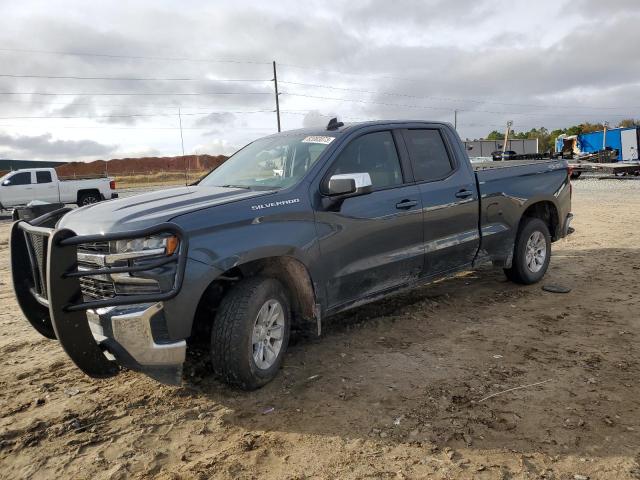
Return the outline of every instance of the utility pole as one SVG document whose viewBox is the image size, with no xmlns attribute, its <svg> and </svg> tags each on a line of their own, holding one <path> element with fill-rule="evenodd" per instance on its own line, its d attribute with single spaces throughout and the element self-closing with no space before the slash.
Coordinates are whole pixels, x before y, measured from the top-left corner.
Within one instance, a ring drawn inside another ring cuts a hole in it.
<svg viewBox="0 0 640 480">
<path fill-rule="evenodd" d="M 179 124 L 181 141 L 182 153 L 183 157 L 184 155 L 184 145 L 183 134 L 181 118 L 181 110 L 179 106 L 178 108 Z"/>
<path fill-rule="evenodd" d="M 279 98 L 278 87 L 277 74 L 276 63 L 277 62 L 273 61 L 273 72 L 274 78 L 273 78 L 275 90 L 275 100 L 276 108 L 277 122 L 278 132 L 281 132 L 280 110 L 279 107 Z"/>
<path fill-rule="evenodd" d="M 188 176 L 187 161 L 185 156 L 184 147 L 183 132 L 181 118 L 181 110 L 179 106 L 178 108 L 179 124 L 180 129 L 181 145 L 183 160 L 185 164 L 185 185 L 189 184 L 188 183 Z"/>
<path fill-rule="evenodd" d="M 507 122 L 507 126 L 506 129 L 504 142 L 503 147 L 503 154 L 506 152 L 509 135 L 511 127 L 513 124 L 513 120 L 512 122 L 511 120 Z"/>
<path fill-rule="evenodd" d="M 458 110 L 456 110 L 458 109 L 454 110 L 454 129 L 458 130 L 457 129 L 457 116 Z"/>
</svg>

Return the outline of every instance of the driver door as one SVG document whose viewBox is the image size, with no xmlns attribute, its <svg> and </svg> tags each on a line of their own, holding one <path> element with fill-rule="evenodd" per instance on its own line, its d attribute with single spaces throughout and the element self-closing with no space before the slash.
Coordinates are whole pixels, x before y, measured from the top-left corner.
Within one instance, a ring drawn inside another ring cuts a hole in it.
<svg viewBox="0 0 640 480">
<path fill-rule="evenodd" d="M 353 173 L 369 173 L 373 192 L 344 199 L 327 207 L 320 201 L 316 210 L 316 218 L 326 289 L 327 305 L 329 309 L 341 306 L 411 282 L 421 274 L 424 258 L 422 212 L 420 192 L 407 176 L 408 169 L 403 168 L 392 131 L 386 130 L 364 134 L 354 139 L 340 152 L 322 181 L 320 189 L 325 191 L 329 178 L 333 175 L 341 175 Z"/>
<path fill-rule="evenodd" d="M 24 205 L 28 204 L 32 200 L 34 200 L 34 195 L 32 183 L 32 172 L 18 172 L 3 181 L 2 187 L 6 193 L 3 197 L 3 204 L 7 207 L 11 206 Z"/>
</svg>

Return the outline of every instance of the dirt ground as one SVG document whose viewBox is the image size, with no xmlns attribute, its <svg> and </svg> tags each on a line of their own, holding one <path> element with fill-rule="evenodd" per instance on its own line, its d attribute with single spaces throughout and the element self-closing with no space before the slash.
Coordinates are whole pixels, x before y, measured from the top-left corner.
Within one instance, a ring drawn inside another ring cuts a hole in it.
<svg viewBox="0 0 640 480">
<path fill-rule="evenodd" d="M 487 268 L 364 307 L 324 324 L 325 335 L 320 339 L 295 338 L 278 379 L 259 391 L 248 393 L 231 389 L 208 377 L 205 360 L 196 355 L 188 363 L 184 387 L 164 387 L 132 371 L 105 381 L 92 381 L 77 370 L 55 342 L 39 337 L 23 318 L 13 297 L 8 265 L 7 220 L 0 227 L 0 478 L 159 478 L 163 479 L 218 478 L 309 478 L 640 479 L 640 182 L 581 180 L 574 182 L 575 235 L 554 245 L 550 270 L 543 283 L 572 287 L 568 295 L 543 292 L 540 285 L 524 287 L 506 282 L 501 272 Z"/>
</svg>

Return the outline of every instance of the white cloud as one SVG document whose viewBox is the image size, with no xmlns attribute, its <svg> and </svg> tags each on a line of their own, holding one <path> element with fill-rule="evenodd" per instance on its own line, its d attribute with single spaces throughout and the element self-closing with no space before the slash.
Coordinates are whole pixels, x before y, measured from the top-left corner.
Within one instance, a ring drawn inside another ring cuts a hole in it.
<svg viewBox="0 0 640 480">
<path fill-rule="evenodd" d="M 190 149 L 187 153 L 193 154 L 226 155 L 230 155 L 236 152 L 241 146 L 233 145 L 223 139 L 213 139 L 205 143 L 199 144 Z"/>
<path fill-rule="evenodd" d="M 185 151 L 207 148 L 200 153 L 225 153 L 275 129 L 272 59 L 278 61 L 283 129 L 290 129 L 308 125 L 321 126 L 335 113 L 342 120 L 386 118 L 418 118 L 453 121 L 453 110 L 458 110 L 459 130 L 463 136 L 480 137 L 512 118 L 520 130 L 542 125 L 554 128 L 587 120 L 617 120 L 635 113 L 640 102 L 640 91 L 631 81 L 640 67 L 640 57 L 634 52 L 640 40 L 638 0 L 623 0 L 607 4 L 597 0 L 542 0 L 536 3 L 501 0 L 397 0 L 354 0 L 348 3 L 284 0 L 277 2 L 188 0 L 181 3 L 145 0 L 126 6 L 97 2 L 24 0 L 3 5 L 2 48 L 52 51 L 104 53 L 105 57 L 0 51 L 0 60 L 6 73 L 89 77 L 180 78 L 188 80 L 97 80 L 0 78 L 0 92 L 134 93 L 147 95 L 1 95 L 0 133 L 9 138 L 31 137 L 28 147 L 0 146 L 6 154 L 43 158 L 92 159 L 123 152 L 152 151 L 169 156 L 182 153 L 176 107 L 181 106 Z M 49 116 L 78 118 L 16 118 Z"/>
<path fill-rule="evenodd" d="M 40 157 L 62 159 L 89 158 L 95 156 L 104 156 L 109 155 L 116 151 L 117 147 L 114 145 L 106 145 L 90 140 L 70 140 L 56 139 L 50 134 L 44 134 L 35 136 L 19 135 L 9 135 L 0 133 L 0 156 L 5 158 L 22 159 L 32 159 Z"/>
</svg>

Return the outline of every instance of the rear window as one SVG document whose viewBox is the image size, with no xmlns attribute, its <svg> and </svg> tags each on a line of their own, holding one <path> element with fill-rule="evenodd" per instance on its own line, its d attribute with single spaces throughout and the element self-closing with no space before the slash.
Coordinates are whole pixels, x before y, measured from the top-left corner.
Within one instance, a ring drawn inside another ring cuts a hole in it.
<svg viewBox="0 0 640 480">
<path fill-rule="evenodd" d="M 432 181 L 441 179 L 447 176 L 454 170 L 454 166 L 450 158 L 443 139 L 439 130 L 435 129 L 416 129 L 406 131 L 404 135 L 411 160 L 413 165 L 415 177 L 417 181 Z"/>
<path fill-rule="evenodd" d="M 36 174 L 37 183 L 39 184 L 44 183 L 51 183 L 52 181 L 51 173 L 47 171 L 37 171 Z"/>
</svg>

